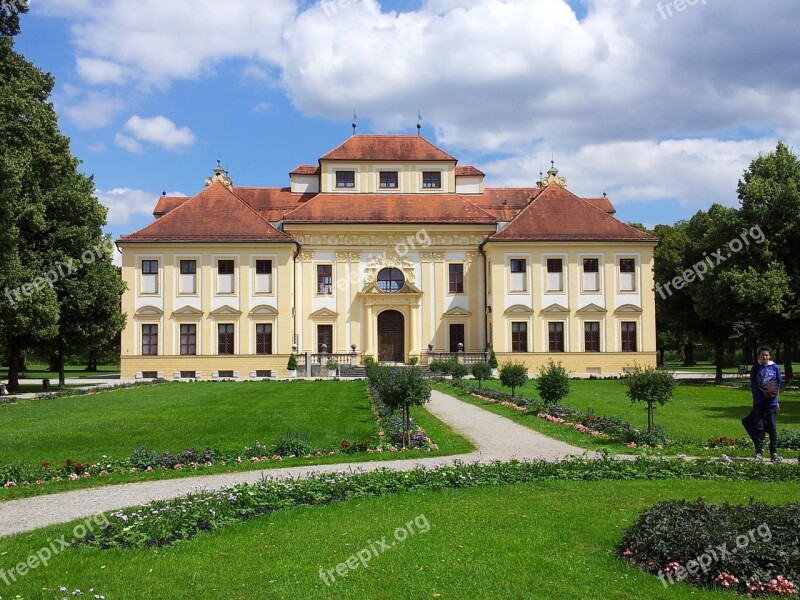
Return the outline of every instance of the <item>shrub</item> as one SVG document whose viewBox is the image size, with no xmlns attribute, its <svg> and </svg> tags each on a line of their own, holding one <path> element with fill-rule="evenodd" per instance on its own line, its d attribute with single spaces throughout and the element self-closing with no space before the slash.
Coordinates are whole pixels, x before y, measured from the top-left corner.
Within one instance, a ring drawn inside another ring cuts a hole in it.
<svg viewBox="0 0 800 600">
<path fill-rule="evenodd" d="M 656 404 L 663 405 L 672 397 L 675 381 L 671 373 L 665 370 L 651 367 L 642 368 L 637 364 L 632 372 L 628 373 L 624 379 L 627 388 L 627 394 L 632 403 L 643 402 L 647 404 L 648 422 L 648 433 L 653 433 L 654 428 L 653 413 Z"/>
<path fill-rule="evenodd" d="M 329 358 L 326 362 L 326 366 L 327 370 L 331 371 L 335 371 L 338 370 L 339 364 L 335 359 L 331 358 Z"/>
<path fill-rule="evenodd" d="M 438 360 L 433 360 L 427 365 L 432 374 L 437 375 L 443 374 L 446 367 L 444 361 Z"/>
<path fill-rule="evenodd" d="M 291 371 L 296 371 L 298 367 L 296 355 L 293 353 L 291 353 L 287 364 L 287 369 Z"/>
<path fill-rule="evenodd" d="M 497 369 L 498 367 L 498 363 L 497 358 L 493 349 L 491 349 L 490 352 L 488 364 L 491 369 Z"/>
<path fill-rule="evenodd" d="M 779 576 L 796 582 L 800 577 L 800 554 L 797 550 L 797 524 L 800 520 L 800 505 L 770 506 L 752 501 L 747 505 L 707 504 L 701 499 L 694 502 L 672 500 L 659 503 L 645 511 L 627 531 L 617 549 L 618 556 L 635 563 L 644 570 L 658 576 L 664 583 L 684 580 L 706 587 L 734 588 L 749 595 L 762 595 Z"/>
<path fill-rule="evenodd" d="M 492 369 L 488 363 L 480 362 L 472 365 L 471 371 L 472 375 L 478 382 L 478 389 L 481 390 L 482 381 L 490 378 Z"/>
<path fill-rule="evenodd" d="M 499 374 L 501 383 L 506 387 L 510 387 L 512 398 L 515 396 L 515 388 L 523 385 L 528 380 L 527 369 L 525 365 L 521 363 L 511 362 L 507 362 L 501 368 Z"/>
<path fill-rule="evenodd" d="M 279 455 L 283 457 L 294 455 L 298 457 L 305 456 L 311 453 L 312 449 L 308 432 L 294 432 L 288 428 L 276 444 L 272 446 L 271 451 L 273 455 Z"/>
<path fill-rule="evenodd" d="M 449 365 L 449 369 L 450 373 L 455 380 L 460 380 L 464 377 L 469 374 L 469 368 L 465 365 L 453 359 Z"/>
<path fill-rule="evenodd" d="M 409 358 L 409 362 L 412 366 L 416 366 L 419 362 L 419 357 L 417 356 L 410 356 Z"/>
<path fill-rule="evenodd" d="M 544 404 L 557 404 L 568 395 L 570 384 L 569 376 L 566 370 L 562 367 L 561 363 L 556 364 L 549 358 L 547 366 L 540 367 L 539 372 L 539 376 L 535 383 L 540 396 Z"/>
<path fill-rule="evenodd" d="M 429 383 L 422 370 L 418 367 L 386 367 L 376 366 L 372 371 L 370 378 L 373 389 L 380 401 L 392 410 L 399 410 L 402 414 L 403 423 L 405 434 L 403 442 L 411 442 L 408 430 L 410 418 L 410 407 L 424 404 L 430 400 L 431 390 Z"/>
</svg>

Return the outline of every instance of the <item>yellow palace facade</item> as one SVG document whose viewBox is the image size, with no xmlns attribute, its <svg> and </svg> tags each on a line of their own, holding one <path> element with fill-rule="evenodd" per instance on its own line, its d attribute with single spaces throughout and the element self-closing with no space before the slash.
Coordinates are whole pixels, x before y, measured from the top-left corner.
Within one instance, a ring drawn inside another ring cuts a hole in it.
<svg viewBox="0 0 800 600">
<path fill-rule="evenodd" d="M 361 364 L 366 355 L 382 362 L 405 363 L 450 353 L 479 357 L 491 346 L 500 361 L 523 361 L 532 374 L 551 357 L 576 374 L 616 375 L 631 366 L 656 364 L 653 252 L 657 239 L 616 220 L 611 202 L 604 198 L 580 198 L 570 192 L 555 168 L 530 188 L 485 188 L 483 173 L 474 167 L 457 165 L 457 160 L 419 136 L 354 135 L 312 165 L 301 165 L 292 171 L 288 188 L 238 188 L 219 167 L 201 192 L 191 198 L 161 197 L 154 211 L 155 222 L 118 240 L 127 289 L 122 300 L 127 323 L 122 335 L 122 377 L 211 378 L 261 378 L 287 375 L 287 361 L 293 351 L 301 360 L 327 353 L 343 364 Z"/>
</svg>

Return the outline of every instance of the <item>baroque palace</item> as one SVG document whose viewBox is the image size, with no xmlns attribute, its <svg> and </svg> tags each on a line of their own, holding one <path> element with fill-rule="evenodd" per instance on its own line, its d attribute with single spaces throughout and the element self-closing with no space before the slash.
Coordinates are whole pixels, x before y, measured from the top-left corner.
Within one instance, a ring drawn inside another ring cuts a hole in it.
<svg viewBox="0 0 800 600">
<path fill-rule="evenodd" d="M 491 346 L 501 364 L 509 359 L 525 363 L 532 374 L 551 357 L 575 374 L 615 375 L 634 365 L 655 365 L 656 349 L 653 252 L 657 239 L 617 220 L 608 198 L 581 198 L 570 192 L 554 167 L 530 188 L 484 188 L 484 174 L 473 166 L 457 166 L 458 160 L 417 135 L 354 135 L 311 165 L 302 165 L 291 171 L 289 188 L 237 187 L 219 166 L 195 197 L 161 197 L 154 210 L 155 222 L 117 241 L 122 253 L 122 276 L 127 285 L 122 304 L 128 320 L 122 335 L 122 377 L 202 378 L 286 376 L 290 353 L 313 360 L 312 354 L 331 353 L 342 362 L 362 363 L 367 355 L 381 362 L 404 363 L 444 353 L 483 353 Z"/>
</svg>

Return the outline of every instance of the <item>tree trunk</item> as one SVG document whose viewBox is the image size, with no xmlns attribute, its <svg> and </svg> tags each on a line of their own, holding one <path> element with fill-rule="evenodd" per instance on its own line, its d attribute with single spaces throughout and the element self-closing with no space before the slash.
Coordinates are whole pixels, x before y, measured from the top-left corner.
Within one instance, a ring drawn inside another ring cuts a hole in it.
<svg viewBox="0 0 800 600">
<path fill-rule="evenodd" d="M 659 351 L 658 366 L 663 367 L 665 366 L 665 348 L 662 347 Z"/>
<path fill-rule="evenodd" d="M 694 345 L 691 341 L 683 345 L 684 362 L 683 366 L 689 367 L 695 365 L 694 354 Z"/>
<path fill-rule="evenodd" d="M 61 336 L 59 337 L 58 360 L 58 364 L 59 386 L 63 388 L 66 386 L 65 377 L 65 339 Z"/>
<path fill-rule="evenodd" d="M 714 343 L 715 359 L 715 382 L 719 384 L 723 382 L 723 377 L 724 347 L 722 341 L 718 340 Z"/>
<path fill-rule="evenodd" d="M 792 362 L 794 351 L 792 335 L 787 333 L 783 340 L 784 353 L 783 351 L 784 371 L 783 376 L 785 381 L 788 383 L 793 379 L 793 371 Z"/>
<path fill-rule="evenodd" d="M 9 362 L 8 383 L 7 387 L 9 392 L 15 392 L 19 387 L 19 376 L 22 353 L 21 349 L 16 340 L 12 339 L 10 342 L 9 355 Z"/>
<path fill-rule="evenodd" d="M 48 370 L 51 372 L 58 372 L 59 368 L 59 356 L 58 352 L 50 353 L 49 359 L 49 363 Z"/>
<path fill-rule="evenodd" d="M 98 372 L 98 364 L 97 351 L 93 350 L 89 352 L 86 370 L 88 372 Z"/>
</svg>

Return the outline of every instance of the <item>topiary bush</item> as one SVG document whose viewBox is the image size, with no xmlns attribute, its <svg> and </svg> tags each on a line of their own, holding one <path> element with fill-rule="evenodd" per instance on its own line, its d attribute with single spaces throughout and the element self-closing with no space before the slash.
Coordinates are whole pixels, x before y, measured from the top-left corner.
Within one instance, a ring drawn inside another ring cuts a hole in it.
<svg viewBox="0 0 800 600">
<path fill-rule="evenodd" d="M 450 373 L 454 379 L 458 380 L 462 379 L 469 374 L 469 367 L 459 362 L 455 359 L 452 359 L 448 365 Z"/>
<path fill-rule="evenodd" d="M 536 380 L 535 384 L 543 403 L 547 405 L 552 404 L 557 404 L 568 395 L 570 385 L 569 374 L 563 367 L 560 362 L 556 364 L 550 358 L 547 365 L 539 368 L 539 376 Z"/>
<path fill-rule="evenodd" d="M 748 505 L 710 504 L 699 498 L 696 502 L 671 500 L 659 503 L 643 512 L 639 518 L 625 533 L 617 549 L 618 556 L 659 577 L 664 586 L 681 581 L 704 587 L 730 588 L 753 596 L 790 591 L 800 578 L 800 549 L 798 545 L 798 526 L 800 522 L 800 505 L 795 503 L 781 506 L 771 506 L 751 500 Z"/>
<path fill-rule="evenodd" d="M 482 381 L 490 378 L 491 376 L 492 369 L 488 363 L 480 362 L 472 365 L 471 372 L 472 376 L 478 381 L 478 390 L 481 391 L 482 385 Z"/>
<path fill-rule="evenodd" d="M 511 362 L 507 362 L 501 368 L 499 374 L 501 383 L 505 386 L 511 388 L 512 392 L 511 393 L 513 399 L 515 395 L 515 388 L 523 385 L 528 379 L 527 369 L 525 365 L 521 363 Z"/>
</svg>

